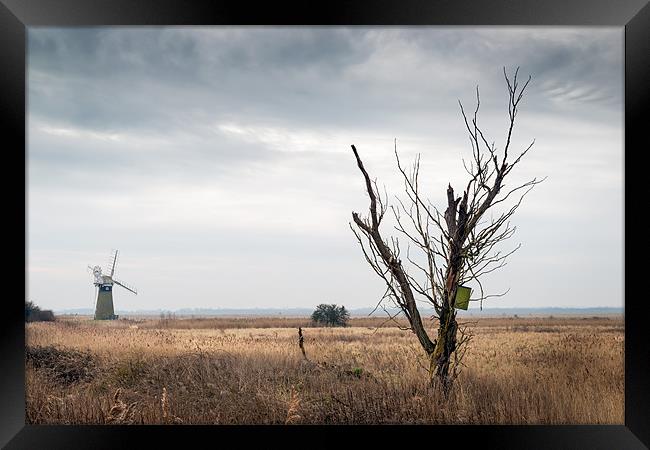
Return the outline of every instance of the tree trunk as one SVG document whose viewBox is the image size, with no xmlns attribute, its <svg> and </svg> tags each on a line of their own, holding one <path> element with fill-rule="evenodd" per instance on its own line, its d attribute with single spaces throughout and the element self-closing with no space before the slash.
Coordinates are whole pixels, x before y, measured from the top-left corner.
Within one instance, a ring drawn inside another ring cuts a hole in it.
<svg viewBox="0 0 650 450">
<path fill-rule="evenodd" d="M 434 351 L 430 356 L 431 360 L 430 375 L 432 381 L 438 380 L 446 396 L 451 388 L 453 381 L 453 375 L 449 371 L 453 356 L 457 346 L 457 328 L 455 305 L 455 300 L 460 274 L 463 264 L 461 250 L 464 239 L 466 222 L 467 192 L 462 198 L 454 199 L 453 187 L 449 186 L 448 191 L 448 207 L 445 213 L 445 217 L 451 237 L 449 247 L 449 265 L 447 269 L 446 280 L 442 302 L 442 308 L 439 319 L 438 334 Z"/>
<path fill-rule="evenodd" d="M 446 311 L 440 319 L 436 343 L 434 350 L 430 355 L 430 375 L 432 383 L 438 382 L 446 394 L 451 388 L 453 381 L 452 377 L 449 371 L 453 355 L 456 349 L 457 324 L 454 309 L 452 309 Z"/>
<path fill-rule="evenodd" d="M 457 346 L 457 332 L 458 328 L 454 303 L 457 289 L 457 277 L 454 271 L 450 271 L 448 287 L 445 291 L 443 307 L 439 319 L 439 325 L 435 348 L 431 356 L 431 360 L 434 370 L 431 374 L 432 378 L 435 376 L 440 383 L 445 393 L 449 391 L 453 382 L 453 378 L 449 371 L 453 356 Z"/>
</svg>

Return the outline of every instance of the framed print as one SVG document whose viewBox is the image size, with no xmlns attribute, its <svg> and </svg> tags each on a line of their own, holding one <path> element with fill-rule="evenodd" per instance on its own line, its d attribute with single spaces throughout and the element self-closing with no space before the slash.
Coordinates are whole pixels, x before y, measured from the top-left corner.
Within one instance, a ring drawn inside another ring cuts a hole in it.
<svg viewBox="0 0 650 450">
<path fill-rule="evenodd" d="M 454 442 L 454 447 L 523 448 L 642 448 L 650 446 L 647 330 L 641 271 L 643 207 L 641 175 L 650 59 L 648 2 L 504 2 L 373 1 L 250 5 L 233 2 L 1 1 L 3 124 L 10 159 L 5 177 L 9 223 L 23 234 L 24 274 L 5 278 L 14 291 L 23 278 L 24 317 L 14 294 L 8 297 L 3 341 L 3 444 L 8 448 L 111 448 L 133 442 L 198 446 L 220 439 L 311 442 L 322 432 L 336 446 L 352 433 L 372 444 L 395 438 Z"/>
</svg>

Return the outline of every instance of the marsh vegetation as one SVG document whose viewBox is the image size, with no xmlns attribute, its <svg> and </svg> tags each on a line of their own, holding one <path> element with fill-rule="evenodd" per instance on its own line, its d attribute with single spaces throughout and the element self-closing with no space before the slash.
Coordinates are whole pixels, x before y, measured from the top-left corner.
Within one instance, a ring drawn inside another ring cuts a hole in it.
<svg viewBox="0 0 650 450">
<path fill-rule="evenodd" d="M 476 336 L 453 390 L 446 399 L 426 380 L 427 358 L 412 333 L 400 330 L 394 322 L 386 323 L 384 318 L 352 318 L 346 328 L 310 327 L 310 318 L 195 318 L 98 321 L 78 317 L 49 322 L 27 323 L 26 404 L 27 423 L 36 424 L 515 424 L 622 424 L 624 419 L 624 330 L 622 317 L 502 318 L 479 318 L 468 324 Z M 303 327 L 306 360 L 298 347 L 298 327 Z"/>
</svg>

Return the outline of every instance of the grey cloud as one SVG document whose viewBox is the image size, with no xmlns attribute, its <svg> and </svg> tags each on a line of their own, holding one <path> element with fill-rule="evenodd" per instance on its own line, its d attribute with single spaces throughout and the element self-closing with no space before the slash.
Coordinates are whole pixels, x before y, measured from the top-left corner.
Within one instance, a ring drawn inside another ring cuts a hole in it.
<svg viewBox="0 0 650 450">
<path fill-rule="evenodd" d="M 609 98 L 620 93 L 614 81 L 621 73 L 612 73 L 612 32 L 602 37 L 588 30 L 549 42 L 540 30 L 530 38 L 523 30 L 493 32 L 449 29 L 389 29 L 388 35 L 413 57 L 403 62 L 396 53 L 394 66 L 388 66 L 392 78 L 401 82 L 399 91 L 385 77 L 386 67 L 376 67 L 372 56 L 381 53 L 387 42 L 379 29 L 259 29 L 199 29 L 197 33 L 186 29 L 98 29 L 75 30 L 35 30 L 30 32 L 29 65 L 35 73 L 46 72 L 54 78 L 47 81 L 48 88 L 58 81 L 62 95 L 39 103 L 42 93 L 37 82 L 30 83 L 35 111 L 46 110 L 49 115 L 105 129 L 115 126 L 164 128 L 173 125 L 183 125 L 187 111 L 214 117 L 243 116 L 255 120 L 288 120 L 313 126 L 322 121 L 368 127 L 403 121 L 406 113 L 417 112 L 433 119 L 435 114 L 452 115 L 456 120 L 455 99 L 471 91 L 477 82 L 488 99 L 492 90 L 496 99 L 502 99 L 504 89 L 500 74 L 501 67 L 520 65 L 524 74 L 532 73 L 543 91 L 557 90 L 556 80 L 571 84 L 571 90 L 597 86 L 604 91 L 600 97 Z M 474 70 L 464 70 L 450 80 L 446 71 L 462 65 L 488 75 L 477 79 Z M 367 67 L 367 77 L 360 83 L 352 77 L 350 69 Z M 417 65 L 437 60 L 443 65 Z M 543 95 L 537 95 L 535 101 L 543 100 Z"/>
</svg>

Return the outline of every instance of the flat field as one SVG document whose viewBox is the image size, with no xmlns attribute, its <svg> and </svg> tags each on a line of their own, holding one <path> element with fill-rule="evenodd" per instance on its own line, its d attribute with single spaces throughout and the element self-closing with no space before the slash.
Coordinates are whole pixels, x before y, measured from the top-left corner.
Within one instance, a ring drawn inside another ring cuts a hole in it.
<svg viewBox="0 0 650 450">
<path fill-rule="evenodd" d="M 624 329 L 622 316 L 603 317 L 540 317 L 467 319 L 474 336 L 464 360 L 465 366 L 447 400 L 427 382 L 426 361 L 414 335 L 387 322 L 382 318 L 353 318 L 347 328 L 311 328 L 307 318 L 277 318 L 131 319 L 103 322 L 78 317 L 26 324 L 26 422 L 33 424 L 474 424 L 624 424 Z M 298 326 L 304 327 L 305 360 L 298 346 Z"/>
</svg>

